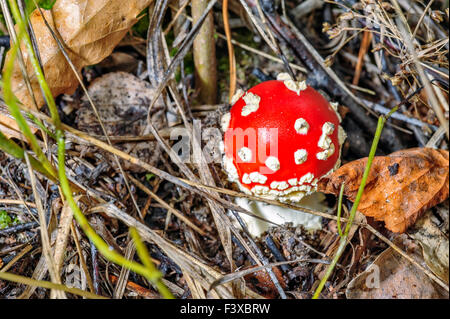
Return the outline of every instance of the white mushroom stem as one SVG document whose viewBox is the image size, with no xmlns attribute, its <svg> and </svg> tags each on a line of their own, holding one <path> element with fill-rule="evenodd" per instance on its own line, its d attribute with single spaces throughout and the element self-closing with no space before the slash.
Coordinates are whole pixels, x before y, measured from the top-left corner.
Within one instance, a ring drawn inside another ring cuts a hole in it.
<svg viewBox="0 0 450 319">
<path fill-rule="evenodd" d="M 321 217 L 314 215 L 291 209 L 273 205 L 258 201 L 249 200 L 245 198 L 236 198 L 235 201 L 237 205 L 259 216 L 276 224 L 281 225 L 288 223 L 292 223 L 293 227 L 301 225 L 307 230 L 313 231 L 321 229 Z M 249 232 L 255 238 L 260 236 L 270 228 L 275 225 L 245 214 L 239 214 L 246 224 Z M 323 202 L 325 196 L 321 193 L 315 193 L 304 197 L 296 206 L 308 208 L 317 211 L 324 212 L 327 210 L 327 206 Z"/>
</svg>

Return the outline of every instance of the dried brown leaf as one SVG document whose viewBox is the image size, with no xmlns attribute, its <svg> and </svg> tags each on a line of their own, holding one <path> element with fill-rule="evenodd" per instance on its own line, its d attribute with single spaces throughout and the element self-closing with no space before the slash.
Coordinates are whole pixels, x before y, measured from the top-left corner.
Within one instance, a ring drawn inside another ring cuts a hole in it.
<svg viewBox="0 0 450 319">
<path fill-rule="evenodd" d="M 263 270 L 259 270 L 249 274 L 244 277 L 248 284 L 251 289 L 258 291 L 262 294 L 265 298 L 272 299 L 276 298 L 278 294 L 277 290 L 268 273 L 264 268 Z M 274 272 L 283 289 L 287 288 L 284 280 L 281 272 L 278 267 L 273 267 L 272 269 Z"/>
<path fill-rule="evenodd" d="M 416 266 L 400 256 L 392 248 L 388 248 L 376 258 L 373 264 L 369 266 L 366 270 L 352 280 L 349 284 L 346 291 L 346 297 L 349 299 L 433 299 L 448 298 L 448 294 L 421 271 Z"/>
<path fill-rule="evenodd" d="M 53 29 L 62 39 L 71 60 L 79 73 L 84 66 L 98 63 L 108 56 L 136 21 L 139 14 L 153 0 L 128 0 L 125 5 L 123 0 L 58 0 L 51 10 L 43 10 L 44 16 Z M 54 97 L 63 93 L 72 94 L 78 85 L 76 77 L 59 48 L 39 11 L 35 9 L 30 18 L 37 41 L 46 79 Z M 18 62 L 16 64 L 13 72 L 12 83 L 13 92 L 22 103 L 29 107 L 33 107 L 32 101 L 24 82 Z M 27 70 L 30 75 L 31 84 L 39 107 L 44 103 L 39 85 L 33 71 L 30 59 L 24 44 L 22 50 Z"/>
<path fill-rule="evenodd" d="M 123 72 L 111 72 L 95 79 L 90 85 L 87 92 L 97 108 L 98 114 L 101 119 L 107 134 L 110 136 L 141 136 L 144 131 L 147 124 L 147 108 L 155 93 L 155 89 L 147 82 L 131 74 Z M 130 142 L 117 144 L 116 147 L 136 157 L 140 158 L 154 166 L 160 159 L 161 154 L 156 141 L 144 141 L 139 143 Z M 86 96 L 83 96 L 81 106 L 77 111 L 75 121 L 77 128 L 92 135 L 104 135 L 101 126 L 88 101 Z M 152 122 L 158 130 L 162 129 L 164 122 L 162 118 L 164 113 L 160 110 L 164 105 L 161 97 L 159 98 L 154 107 L 155 112 L 151 115 Z M 128 162 L 122 164 L 123 169 L 135 172 L 143 172 L 144 170 Z M 114 156 L 107 152 L 104 155 L 109 159 L 113 166 L 116 166 Z"/>
<path fill-rule="evenodd" d="M 386 228 L 394 232 L 402 233 L 410 226 L 428 209 L 440 203 L 449 196 L 449 151 L 426 148 L 413 148 L 392 153 L 388 156 L 378 156 L 374 158 L 372 166 L 358 210 L 366 215 L 385 222 Z M 351 200 L 355 199 L 367 161 L 367 157 L 346 164 L 319 182 L 318 189 L 326 193 L 339 194 L 340 186 L 345 181 L 344 194 Z"/>
</svg>

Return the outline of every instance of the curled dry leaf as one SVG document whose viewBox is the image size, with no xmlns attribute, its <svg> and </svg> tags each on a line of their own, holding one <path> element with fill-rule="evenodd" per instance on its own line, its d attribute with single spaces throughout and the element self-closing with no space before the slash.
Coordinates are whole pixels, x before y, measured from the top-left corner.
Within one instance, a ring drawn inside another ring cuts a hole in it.
<svg viewBox="0 0 450 319">
<path fill-rule="evenodd" d="M 132 25 L 138 21 L 137 17 L 148 5 L 153 0 L 127 0 L 125 6 L 123 0 L 57 0 L 55 4 L 51 10 L 42 10 L 46 19 L 52 28 L 62 39 L 71 60 L 79 73 L 84 66 L 97 64 L 110 54 L 114 48 L 126 34 Z M 39 11 L 35 10 L 29 17 L 35 34 L 46 79 L 53 95 L 55 96 L 65 93 L 72 94 L 78 85 L 76 77 L 59 48 Z M 28 107 L 34 107 L 30 96 L 25 85 L 19 65 L 17 60 L 13 70 L 12 84 L 13 92 L 20 101 Z M 43 105 L 44 101 L 36 78 L 33 71 L 30 59 L 24 44 L 22 44 L 22 50 L 26 66 L 37 102 L 39 106 Z"/>
<path fill-rule="evenodd" d="M 448 298 L 448 294 L 439 286 L 430 279 L 424 272 L 395 252 L 392 248 L 388 248 L 376 258 L 374 262 L 363 272 L 352 280 L 349 284 L 346 291 L 346 297 L 349 299 L 435 299 Z"/>
<path fill-rule="evenodd" d="M 394 232 L 402 233 L 410 226 L 428 209 L 440 203 L 449 196 L 449 151 L 426 148 L 413 148 L 392 153 L 388 156 L 378 156 L 374 158 L 365 189 L 359 205 L 358 210 L 366 215 L 385 222 L 386 228 Z M 319 182 L 318 189 L 323 192 L 338 195 L 341 184 L 345 182 L 344 194 L 351 200 L 355 199 L 367 162 L 367 157 L 346 164 Z"/>
<path fill-rule="evenodd" d="M 147 121 L 147 109 L 155 93 L 155 89 L 147 82 L 131 74 L 123 72 L 112 72 L 95 79 L 88 88 L 88 93 L 96 107 L 100 118 L 108 135 L 118 137 L 123 136 L 127 137 L 142 136 L 145 132 Z M 153 165 L 159 161 L 161 155 L 156 141 L 149 141 L 133 142 L 116 143 L 116 147 Z M 77 128 L 92 135 L 104 136 L 99 122 L 86 96 L 83 96 L 81 106 L 76 112 L 75 121 Z M 163 129 L 164 121 L 163 101 L 161 96 L 157 101 L 151 116 L 152 123 L 159 130 Z M 127 162 L 122 163 L 124 169 L 142 173 L 145 170 Z M 114 157 L 106 151 L 105 155 L 111 162 L 115 167 Z"/>
</svg>

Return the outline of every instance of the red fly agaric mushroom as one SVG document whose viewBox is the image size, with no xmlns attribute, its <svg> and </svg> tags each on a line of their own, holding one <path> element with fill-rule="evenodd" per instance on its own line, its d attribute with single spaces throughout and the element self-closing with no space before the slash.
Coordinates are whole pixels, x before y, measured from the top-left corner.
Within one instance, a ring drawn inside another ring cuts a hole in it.
<svg viewBox="0 0 450 319">
<path fill-rule="evenodd" d="M 274 80 L 263 82 L 244 92 L 240 90 L 233 99 L 231 111 L 224 115 L 221 122 L 224 133 L 224 167 L 230 180 L 237 183 L 242 191 L 282 201 L 298 202 L 304 196 L 315 192 L 318 180 L 329 174 L 340 165 L 340 150 L 346 136 L 340 124 L 340 117 L 337 111 L 337 103 L 330 103 L 318 92 L 303 82 L 292 81 L 287 73 L 282 73 Z"/>
</svg>

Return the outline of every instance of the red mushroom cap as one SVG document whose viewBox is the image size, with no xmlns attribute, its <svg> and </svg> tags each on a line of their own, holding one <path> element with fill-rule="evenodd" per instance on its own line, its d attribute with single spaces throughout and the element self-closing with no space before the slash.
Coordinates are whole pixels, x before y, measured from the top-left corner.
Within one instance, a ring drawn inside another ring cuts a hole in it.
<svg viewBox="0 0 450 319">
<path fill-rule="evenodd" d="M 288 74 L 279 74 L 278 80 L 267 81 L 253 87 L 245 93 L 238 92 L 231 110 L 222 119 L 222 127 L 225 131 L 224 140 L 224 167 L 230 179 L 238 184 L 243 191 L 286 201 L 298 201 L 305 195 L 315 191 L 318 180 L 331 172 L 339 166 L 340 149 L 346 134 L 339 125 L 340 119 L 334 103 L 330 104 L 321 94 L 304 83 L 291 81 Z"/>
</svg>

